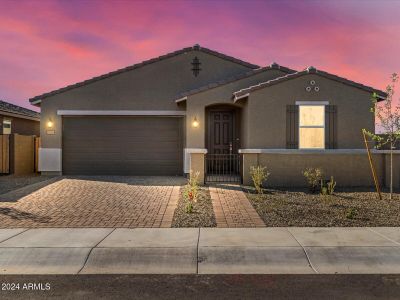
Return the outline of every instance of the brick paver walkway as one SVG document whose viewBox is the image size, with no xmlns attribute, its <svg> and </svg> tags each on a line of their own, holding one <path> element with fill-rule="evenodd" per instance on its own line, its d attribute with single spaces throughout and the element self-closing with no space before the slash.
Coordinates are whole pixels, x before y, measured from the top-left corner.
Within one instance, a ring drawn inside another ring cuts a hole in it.
<svg viewBox="0 0 400 300">
<path fill-rule="evenodd" d="M 121 176 L 87 177 L 61 177 L 47 182 L 29 186 L 0 196 L 0 228 L 8 228 L 23 227 L 28 228 L 39 227 L 170 227 L 179 196 L 179 186 L 185 183 L 184 178 L 174 177 L 127 177 Z"/>
<path fill-rule="evenodd" d="M 221 185 L 210 186 L 210 193 L 212 202 L 217 224 L 217 227 L 265 227 L 264 223 L 250 203 L 246 196 L 239 186 L 235 185 L 219 184 Z"/>
</svg>

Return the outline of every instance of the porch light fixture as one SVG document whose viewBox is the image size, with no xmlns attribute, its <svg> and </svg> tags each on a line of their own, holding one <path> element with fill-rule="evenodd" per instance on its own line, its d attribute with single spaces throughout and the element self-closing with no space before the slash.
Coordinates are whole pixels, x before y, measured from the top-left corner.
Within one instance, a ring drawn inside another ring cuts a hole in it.
<svg viewBox="0 0 400 300">
<path fill-rule="evenodd" d="M 52 121 L 50 119 L 47 123 L 47 128 L 51 129 L 52 127 L 53 129 L 53 125 L 54 125 Z"/>
<path fill-rule="evenodd" d="M 192 123 L 192 125 L 195 129 L 196 128 L 199 126 L 199 123 L 196 117 L 195 117 Z"/>
</svg>

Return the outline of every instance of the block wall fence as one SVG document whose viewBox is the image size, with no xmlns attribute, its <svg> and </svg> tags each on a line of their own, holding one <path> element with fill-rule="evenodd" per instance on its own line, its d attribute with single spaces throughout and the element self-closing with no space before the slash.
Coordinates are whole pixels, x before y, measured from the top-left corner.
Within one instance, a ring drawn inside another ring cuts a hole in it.
<svg viewBox="0 0 400 300">
<path fill-rule="evenodd" d="M 314 153 L 301 152 L 295 153 L 291 152 L 265 153 L 242 153 L 241 162 L 242 181 L 243 185 L 252 185 L 250 173 L 250 167 L 259 165 L 267 167 L 267 170 L 271 173 L 266 183 L 266 187 L 306 187 L 307 184 L 301 172 L 308 167 L 320 168 L 324 171 L 324 176 L 327 180 L 333 175 L 338 187 L 374 187 L 374 183 L 367 154 L 367 152 L 362 150 L 354 151 L 350 150 L 348 151 L 338 151 Z M 378 179 L 381 187 L 389 187 L 390 181 L 390 155 L 389 151 L 378 151 L 372 150 L 372 157 Z M 205 154 L 200 154 L 196 153 L 191 155 L 191 169 L 194 171 L 199 171 L 201 182 L 204 183 L 204 160 Z M 400 151 L 396 151 L 393 155 L 393 184 L 395 189 L 400 189 Z"/>
</svg>

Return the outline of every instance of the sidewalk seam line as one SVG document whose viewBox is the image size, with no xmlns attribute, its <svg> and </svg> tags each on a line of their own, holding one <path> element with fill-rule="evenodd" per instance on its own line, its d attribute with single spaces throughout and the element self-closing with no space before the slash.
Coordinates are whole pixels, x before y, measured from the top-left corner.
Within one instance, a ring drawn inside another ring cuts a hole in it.
<svg viewBox="0 0 400 300">
<path fill-rule="evenodd" d="M 199 247 L 200 233 L 201 231 L 199 226 L 198 233 L 197 249 L 196 267 L 196 274 L 198 274 L 199 264 Z"/>
<path fill-rule="evenodd" d="M 307 259 L 309 265 L 316 274 L 319 274 L 317 270 L 316 270 L 311 262 L 311 261 L 308 255 L 306 250 L 303 246 L 297 239 L 294 235 L 289 229 L 290 228 L 286 228 L 286 229 L 289 233 L 296 241 L 301 247 L 302 248 L 305 255 Z"/>
<path fill-rule="evenodd" d="M 6 241 L 19 235 L 26 232 L 32 228 L 28 228 L 12 236 L 7 238 L 7 239 L 1 241 L 0 244 Z"/>
<path fill-rule="evenodd" d="M 88 254 L 85 260 L 83 265 L 79 270 L 77 273 L 78 275 L 83 270 L 86 265 L 89 258 L 91 254 L 93 249 L 95 248 L 103 241 L 112 233 L 118 228 L 113 228 L 113 230 L 112 230 L 102 239 L 94 246 L 90 249 Z"/>
<path fill-rule="evenodd" d="M 394 245 L 395 243 L 397 247 L 400 246 L 400 243 L 395 241 L 396 240 L 393 240 L 390 238 L 376 231 L 369 227 L 366 228 L 374 233 L 379 235 L 385 239 L 394 243 Z"/>
</svg>

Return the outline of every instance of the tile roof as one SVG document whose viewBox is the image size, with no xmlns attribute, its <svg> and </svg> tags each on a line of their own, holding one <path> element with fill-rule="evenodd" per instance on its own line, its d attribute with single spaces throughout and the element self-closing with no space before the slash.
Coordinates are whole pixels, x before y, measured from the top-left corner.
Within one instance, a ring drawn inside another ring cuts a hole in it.
<svg viewBox="0 0 400 300">
<path fill-rule="evenodd" d="M 136 69 L 159 61 L 179 55 L 191 51 L 199 51 L 221 58 L 247 67 L 252 69 L 259 68 L 259 66 L 244 61 L 218 52 L 207 48 L 201 47 L 197 44 L 193 45 L 195 46 L 185 48 L 148 60 L 120 69 L 80 82 L 46 93 L 39 95 L 29 99 L 30 102 L 34 104 L 44 98 L 72 89 L 86 85 L 118 74 Z"/>
<path fill-rule="evenodd" d="M 3 112 L 4 112 L 16 114 L 27 117 L 33 118 L 40 119 L 40 113 L 22 107 L 3 101 L 0 100 L 0 115 L 2 111 Z"/>
<path fill-rule="evenodd" d="M 238 74 L 239 75 L 234 76 L 218 81 L 209 84 L 201 87 L 184 92 L 178 95 L 175 101 L 178 102 L 182 101 L 185 97 L 199 93 L 210 89 L 214 88 L 240 80 L 266 71 L 271 69 L 280 70 L 289 74 L 297 72 L 296 71 L 280 65 L 274 62 L 268 66 L 256 69 L 251 70 L 247 72 Z"/>
<path fill-rule="evenodd" d="M 256 90 L 260 89 L 277 84 L 296 78 L 309 74 L 316 74 L 332 80 L 358 88 L 373 93 L 377 93 L 380 97 L 384 98 L 388 95 L 384 92 L 373 88 L 350 80 L 345 78 L 322 71 L 311 66 L 306 69 L 302 71 L 290 74 L 280 77 L 245 88 L 233 93 L 235 99 L 242 97 L 247 94 Z"/>
</svg>

